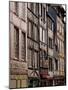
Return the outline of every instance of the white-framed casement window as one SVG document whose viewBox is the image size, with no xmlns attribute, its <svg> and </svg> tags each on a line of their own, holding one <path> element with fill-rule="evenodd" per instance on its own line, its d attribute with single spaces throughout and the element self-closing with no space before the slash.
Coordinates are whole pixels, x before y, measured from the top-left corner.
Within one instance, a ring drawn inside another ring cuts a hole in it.
<svg viewBox="0 0 68 90">
<path fill-rule="evenodd" d="M 15 54 L 15 58 L 19 58 L 19 28 L 15 26 L 14 27 L 14 46 L 15 50 L 14 48 Z"/>
<path fill-rule="evenodd" d="M 44 30 L 41 26 L 40 29 L 40 41 L 46 44 L 47 42 L 47 30 Z"/>
<path fill-rule="evenodd" d="M 43 41 L 45 44 L 45 30 L 43 30 Z"/>
<path fill-rule="evenodd" d="M 42 28 L 40 26 L 40 41 L 42 41 L 42 34 L 43 36 L 42 32 Z"/>
<path fill-rule="evenodd" d="M 26 44 L 25 33 L 23 32 L 21 32 L 21 57 L 23 61 L 25 61 L 26 53 Z"/>
</svg>

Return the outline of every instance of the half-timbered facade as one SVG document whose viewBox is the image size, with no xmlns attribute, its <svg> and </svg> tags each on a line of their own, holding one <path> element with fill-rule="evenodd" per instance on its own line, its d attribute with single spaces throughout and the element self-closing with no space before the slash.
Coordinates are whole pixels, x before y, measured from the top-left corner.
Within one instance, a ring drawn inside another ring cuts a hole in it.
<svg viewBox="0 0 68 90">
<path fill-rule="evenodd" d="M 55 5 L 42 3 L 38 3 L 22 2 L 13 1 L 9 3 L 10 5 L 9 12 L 10 16 L 9 20 L 10 26 L 9 25 L 10 31 L 9 29 L 10 47 L 10 59 L 9 64 L 10 62 L 9 69 L 10 67 L 9 76 L 10 81 L 9 79 L 10 88 L 16 88 L 33 87 L 37 87 L 42 86 L 40 87 L 49 86 L 64 85 L 65 73 L 65 57 L 64 53 L 65 49 L 65 43 L 64 45 L 65 40 L 65 36 L 64 32 L 65 28 L 64 19 L 64 12 L 65 12 L 62 6 L 63 5 Z M 58 13 L 59 12 L 61 13 Z"/>
</svg>

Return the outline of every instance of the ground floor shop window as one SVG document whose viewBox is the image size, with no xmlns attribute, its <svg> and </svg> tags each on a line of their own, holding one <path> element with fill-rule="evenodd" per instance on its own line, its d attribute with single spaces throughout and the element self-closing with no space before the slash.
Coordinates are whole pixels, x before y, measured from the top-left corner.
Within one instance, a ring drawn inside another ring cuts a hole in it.
<svg viewBox="0 0 68 90">
<path fill-rule="evenodd" d="M 39 80 L 37 79 L 29 79 L 29 87 L 38 87 L 39 85 Z"/>
</svg>

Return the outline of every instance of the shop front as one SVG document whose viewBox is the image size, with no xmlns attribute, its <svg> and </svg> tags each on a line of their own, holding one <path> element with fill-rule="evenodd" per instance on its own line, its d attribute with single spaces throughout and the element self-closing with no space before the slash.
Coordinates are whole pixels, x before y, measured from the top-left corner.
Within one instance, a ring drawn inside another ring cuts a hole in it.
<svg viewBox="0 0 68 90">
<path fill-rule="evenodd" d="M 54 80 L 55 86 L 65 85 L 64 84 L 64 76 L 54 76 Z"/>
<path fill-rule="evenodd" d="M 37 70 L 28 70 L 28 87 L 39 87 L 40 78 L 39 75 L 39 71 Z"/>
<path fill-rule="evenodd" d="M 35 77 L 32 77 L 28 78 L 28 87 L 39 87 L 39 79 Z"/>
<path fill-rule="evenodd" d="M 12 60 L 10 63 L 10 77 L 9 75 L 10 79 L 9 81 L 10 85 L 9 87 L 12 89 L 19 88 L 26 88 L 27 87 L 28 75 L 27 70 L 28 72 L 26 63 L 22 63 L 15 61 Z"/>
<path fill-rule="evenodd" d="M 53 77 L 52 77 L 45 71 L 46 72 L 41 72 L 40 75 L 41 79 L 40 84 L 41 82 L 40 86 L 42 87 L 49 86 L 53 86 Z"/>
</svg>

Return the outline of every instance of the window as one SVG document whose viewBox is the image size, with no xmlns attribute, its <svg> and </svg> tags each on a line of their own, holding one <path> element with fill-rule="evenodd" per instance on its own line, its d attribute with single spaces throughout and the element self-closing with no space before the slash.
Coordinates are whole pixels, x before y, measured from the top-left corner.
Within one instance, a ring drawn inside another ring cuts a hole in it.
<svg viewBox="0 0 68 90">
<path fill-rule="evenodd" d="M 37 3 L 28 3 L 28 7 L 37 17 L 39 14 L 39 4 Z"/>
<path fill-rule="evenodd" d="M 28 29 L 27 33 L 28 31 L 28 36 L 34 40 L 37 41 L 39 40 L 39 35 L 38 28 L 33 22 L 28 20 Z"/>
<path fill-rule="evenodd" d="M 42 3 L 41 5 L 41 18 L 42 16 Z"/>
<path fill-rule="evenodd" d="M 40 27 L 40 41 L 44 43 L 47 43 L 47 30 L 42 29 L 42 27 Z"/>
<path fill-rule="evenodd" d="M 58 70 L 58 60 L 55 59 L 55 70 Z"/>
<path fill-rule="evenodd" d="M 46 11 L 45 13 L 46 9 L 45 8 L 41 3 L 41 15 L 43 23 L 45 23 L 45 17 L 46 19 L 45 15 Z"/>
<path fill-rule="evenodd" d="M 40 41 L 42 41 L 42 34 L 43 36 L 42 32 L 42 28 L 40 26 Z"/>
<path fill-rule="evenodd" d="M 14 27 L 14 43 L 15 53 L 15 57 L 18 58 L 19 58 L 19 30 L 15 25 Z"/>
<path fill-rule="evenodd" d="M 28 67 L 32 68 L 30 67 L 32 67 L 32 60 L 33 62 L 32 55 L 32 50 L 30 49 L 28 49 L 27 57 L 28 59 Z"/>
<path fill-rule="evenodd" d="M 44 66 L 43 65 L 43 55 L 41 49 L 40 51 L 40 67 Z"/>
<path fill-rule="evenodd" d="M 63 72 L 64 72 L 64 60 L 62 59 L 60 59 L 60 71 Z"/>
<path fill-rule="evenodd" d="M 27 32 L 29 37 L 31 37 L 32 28 L 32 24 L 29 20 L 28 22 L 28 31 Z"/>
<path fill-rule="evenodd" d="M 60 41 L 57 37 L 58 49 L 58 53 L 60 49 Z"/>
<path fill-rule="evenodd" d="M 38 3 L 34 4 L 36 5 L 35 8 L 35 13 L 38 17 L 39 11 L 39 4 Z"/>
<path fill-rule="evenodd" d="M 45 51 L 41 51 L 40 49 L 40 67 L 47 67 L 43 65 L 45 64 L 44 63 L 46 59 L 46 52 Z"/>
<path fill-rule="evenodd" d="M 48 18 L 48 28 L 52 29 L 51 28 L 51 21 L 49 17 Z"/>
<path fill-rule="evenodd" d="M 51 48 L 52 50 L 53 46 L 53 41 L 50 37 L 49 40 L 49 48 Z"/>
<path fill-rule="evenodd" d="M 22 19 L 25 20 L 25 12 L 26 14 L 25 9 L 25 3 L 22 3 Z"/>
<path fill-rule="evenodd" d="M 30 3 L 30 8 L 33 13 L 34 11 L 34 3 Z"/>
<path fill-rule="evenodd" d="M 43 41 L 45 44 L 45 30 L 43 30 Z"/>
<path fill-rule="evenodd" d="M 17 80 L 16 83 L 18 84 L 16 85 L 18 89 L 19 87 L 20 89 L 20 80 Z"/>
<path fill-rule="evenodd" d="M 36 69 L 38 66 L 38 53 L 36 52 L 34 52 L 34 63 L 36 65 L 34 65 Z"/>
<path fill-rule="evenodd" d="M 38 41 L 39 40 L 38 35 L 38 30 L 37 26 L 33 25 L 33 28 L 34 40 Z"/>
<path fill-rule="evenodd" d="M 54 29 L 54 23 L 50 18 L 49 16 L 48 19 L 48 28 L 53 31 Z"/>
<path fill-rule="evenodd" d="M 31 68 L 38 68 L 38 52 L 31 49 L 28 49 L 28 67 Z"/>
<path fill-rule="evenodd" d="M 52 65 L 52 58 L 49 58 L 49 69 L 51 72 L 53 68 Z"/>
<path fill-rule="evenodd" d="M 21 57 L 23 60 L 24 61 L 25 61 L 26 53 L 26 48 L 25 44 L 26 46 L 25 41 L 25 33 L 22 32 L 21 40 L 22 38 L 21 42 L 22 40 L 21 49 Z"/>
<path fill-rule="evenodd" d="M 52 21 L 52 29 L 50 30 L 54 31 L 54 23 Z"/>
<path fill-rule="evenodd" d="M 18 2 L 15 2 L 15 14 L 18 15 L 18 9 L 19 5 L 18 7 Z"/>
<path fill-rule="evenodd" d="M 43 6 L 43 21 L 45 24 L 45 8 Z"/>
</svg>

